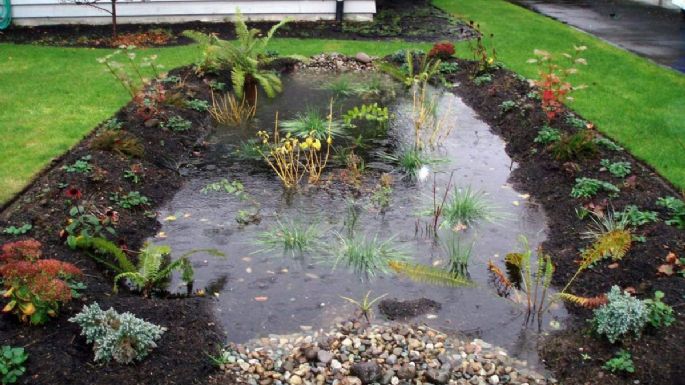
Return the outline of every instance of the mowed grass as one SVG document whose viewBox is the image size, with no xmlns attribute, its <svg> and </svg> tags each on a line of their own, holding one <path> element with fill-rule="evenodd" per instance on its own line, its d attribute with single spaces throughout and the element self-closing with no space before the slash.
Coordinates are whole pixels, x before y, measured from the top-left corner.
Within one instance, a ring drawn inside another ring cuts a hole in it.
<svg viewBox="0 0 685 385">
<path fill-rule="evenodd" d="M 615 47 L 585 33 L 566 26 L 561 23 L 502 0 L 435 0 L 433 4 L 460 18 L 477 21 L 485 33 L 493 33 L 499 61 L 505 63 L 507 67 L 529 78 L 536 78 L 536 66 L 526 63 L 535 48 L 543 49 L 553 52 L 571 51 L 574 45 L 585 45 L 589 48 L 582 55 L 588 60 L 588 66 L 581 66 L 581 71 L 576 78 L 577 84 L 588 84 L 588 88 L 575 94 L 575 100 L 569 105 L 584 117 L 594 122 L 599 130 L 618 142 L 636 156 L 652 166 L 679 188 L 685 189 L 685 76 L 673 70 L 662 67 L 636 55 Z M 469 53 L 465 45 L 460 45 L 459 55 L 469 58 Z"/>
<path fill-rule="evenodd" d="M 26 45 L 0 44 L 0 136 L 0 203 L 5 202 L 26 185 L 36 173 L 49 164 L 52 159 L 60 155 L 77 143 L 99 123 L 105 120 L 128 102 L 129 96 L 96 59 L 107 54 L 112 50 L 80 48 L 63 48 Z M 353 55 L 360 50 L 375 55 L 385 55 L 401 48 L 405 43 L 399 41 L 392 42 L 279 39 L 272 42 L 272 48 L 283 54 L 293 54 L 312 55 L 323 52 L 337 52 Z M 160 62 L 168 69 L 192 63 L 199 53 L 197 46 L 183 46 L 157 49 L 141 50 L 141 54 L 158 54 Z"/>
</svg>

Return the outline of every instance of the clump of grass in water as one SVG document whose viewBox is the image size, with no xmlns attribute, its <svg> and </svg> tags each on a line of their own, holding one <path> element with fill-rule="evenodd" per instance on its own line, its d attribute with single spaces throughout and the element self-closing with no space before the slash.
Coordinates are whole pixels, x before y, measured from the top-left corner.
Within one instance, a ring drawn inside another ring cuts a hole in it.
<svg viewBox="0 0 685 385">
<path fill-rule="evenodd" d="M 449 199 L 445 204 L 442 213 L 445 223 L 451 227 L 460 226 L 465 226 L 469 227 L 481 220 L 492 221 L 494 218 L 494 210 L 486 198 L 484 193 L 480 191 L 475 191 L 468 187 L 464 189 L 455 189 Z"/>
<path fill-rule="evenodd" d="M 422 167 L 443 162 L 443 159 L 432 158 L 423 151 L 413 148 L 404 148 L 393 154 L 384 154 L 381 156 L 384 161 L 396 164 L 400 168 L 402 172 L 411 177 L 416 177 Z"/>
<path fill-rule="evenodd" d="M 347 76 L 341 76 L 336 79 L 331 81 L 324 84 L 322 88 L 325 90 L 331 91 L 336 97 L 347 97 L 353 95 L 355 92 L 355 86 Z"/>
<path fill-rule="evenodd" d="M 355 235 L 348 238 L 338 235 L 340 242 L 334 265 L 334 270 L 337 266 L 342 265 L 352 269 L 356 274 L 369 277 L 373 277 L 379 274 L 385 274 L 389 272 L 389 262 L 394 261 L 403 261 L 408 258 L 406 254 L 392 245 L 393 238 L 382 241 L 376 236 L 369 238 L 365 236 Z"/>
<path fill-rule="evenodd" d="M 459 238 L 454 236 L 447 241 L 443 242 L 442 247 L 449 261 L 449 270 L 451 273 L 461 277 L 468 277 L 468 266 L 472 250 L 472 245 L 464 248 Z"/>
<path fill-rule="evenodd" d="M 304 113 L 299 113 L 295 119 L 288 120 L 281 122 L 280 127 L 283 132 L 288 133 L 299 138 L 306 138 L 311 134 L 313 137 L 322 141 L 327 139 L 329 135 L 335 138 L 344 136 L 341 122 L 336 120 L 329 120 L 329 118 L 321 113 L 318 109 L 310 107 Z"/>
<path fill-rule="evenodd" d="M 319 224 L 315 223 L 307 225 L 292 221 L 285 223 L 278 221 L 270 230 L 260 233 L 256 242 L 264 246 L 265 251 L 275 250 L 281 247 L 286 251 L 290 251 L 294 255 L 296 251 L 302 253 L 320 248 L 322 245 L 320 239 L 322 235 Z"/>
</svg>

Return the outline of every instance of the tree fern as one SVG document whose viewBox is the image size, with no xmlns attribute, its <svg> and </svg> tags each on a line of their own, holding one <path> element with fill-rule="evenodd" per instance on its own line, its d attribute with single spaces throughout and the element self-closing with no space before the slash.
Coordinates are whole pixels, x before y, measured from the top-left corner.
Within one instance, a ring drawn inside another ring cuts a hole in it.
<svg viewBox="0 0 685 385">
<path fill-rule="evenodd" d="M 436 285 L 453 287 L 468 286 L 472 286 L 473 282 L 462 276 L 457 275 L 447 271 L 430 266 L 419 264 L 414 264 L 398 261 L 389 261 L 389 267 L 395 272 L 406 276 L 414 281 Z"/>
</svg>

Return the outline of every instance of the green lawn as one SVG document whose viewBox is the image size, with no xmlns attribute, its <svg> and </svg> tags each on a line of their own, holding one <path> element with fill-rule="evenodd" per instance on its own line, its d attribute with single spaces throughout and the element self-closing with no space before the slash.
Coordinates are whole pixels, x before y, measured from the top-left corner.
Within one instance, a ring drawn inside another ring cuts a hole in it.
<svg viewBox="0 0 685 385">
<path fill-rule="evenodd" d="M 676 185 L 685 189 L 685 152 L 676 139 L 685 137 L 685 76 L 661 67 L 562 24 L 500 0 L 434 0 L 436 5 L 462 18 L 477 20 L 485 31 L 494 33 L 499 59 L 512 69 L 528 77 L 535 77 L 535 67 L 525 63 L 535 47 L 555 51 L 570 49 L 573 43 L 589 46 L 585 56 L 590 64 L 577 78 L 591 87 L 578 93 L 572 107 L 598 125 L 599 129 L 625 146 L 633 153 L 653 166 Z M 109 51 L 83 48 L 60 48 L 23 45 L 0 44 L 0 157 L 0 202 L 5 201 L 18 191 L 48 162 L 74 145 L 96 125 L 111 115 L 128 101 L 128 95 L 95 60 Z M 278 39 L 273 41 L 273 48 L 280 53 L 310 55 L 322 52 L 336 52 L 351 54 L 361 51 L 376 55 L 388 54 L 411 43 L 399 42 L 378 42 Z M 149 50 L 158 54 L 162 63 L 168 68 L 190 63 L 198 55 L 195 45 Z M 461 55 L 469 57 L 464 44 L 458 47 Z"/>
<path fill-rule="evenodd" d="M 685 149 L 678 139 L 685 143 L 685 76 L 673 70 L 665 68 L 548 18 L 501 0 L 435 0 L 434 4 L 460 18 L 479 22 L 484 32 L 495 34 L 494 43 L 500 60 L 513 70 L 529 78 L 536 77 L 536 66 L 525 63 L 535 48 L 556 52 L 572 50 L 572 44 L 585 45 L 589 48 L 583 55 L 589 63 L 576 78 L 579 84 L 587 84 L 589 88 L 575 94 L 576 100 L 571 103 L 572 108 L 597 125 L 599 130 L 619 142 L 636 156 L 651 165 L 679 188 L 685 188 Z M 468 53 L 463 49 L 460 55 L 468 57 Z"/>
<path fill-rule="evenodd" d="M 111 51 L 99 49 L 42 47 L 29 45 L 0 44 L 0 135 L 0 202 L 4 202 L 28 183 L 33 176 L 53 159 L 72 147 L 96 125 L 110 116 L 128 101 L 129 96 L 96 59 Z M 374 42 L 279 39 L 272 42 L 272 48 L 283 54 L 293 54 L 312 55 L 323 52 L 338 52 L 352 55 L 360 51 L 383 56 L 403 47 L 404 42 Z M 199 55 L 196 46 L 186 46 L 147 50 L 145 54 L 157 53 L 162 64 L 168 69 L 190 63 Z"/>
</svg>

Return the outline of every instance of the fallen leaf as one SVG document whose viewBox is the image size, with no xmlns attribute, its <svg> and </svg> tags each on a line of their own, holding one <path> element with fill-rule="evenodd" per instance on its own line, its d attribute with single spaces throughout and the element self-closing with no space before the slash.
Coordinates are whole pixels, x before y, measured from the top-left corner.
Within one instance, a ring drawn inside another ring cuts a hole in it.
<svg viewBox="0 0 685 385">
<path fill-rule="evenodd" d="M 676 264 L 679 262 L 677 257 L 675 253 L 671 252 L 670 251 L 666 257 L 666 262 L 670 264 Z"/>
<path fill-rule="evenodd" d="M 519 197 L 523 199 L 529 199 L 530 195 L 531 194 L 519 194 Z"/>
<path fill-rule="evenodd" d="M 438 316 L 434 314 L 427 314 L 426 317 L 428 319 L 434 319 L 438 318 Z"/>
<path fill-rule="evenodd" d="M 310 331 L 312 328 L 312 326 L 304 325 L 300 325 L 300 329 L 304 331 Z"/>
<path fill-rule="evenodd" d="M 609 267 L 607 268 L 611 269 L 615 269 L 619 267 L 619 264 L 617 263 L 613 263 L 607 266 Z"/>
<path fill-rule="evenodd" d="M 514 201 L 511 203 L 515 206 L 519 206 L 520 205 L 519 201 Z"/>
<path fill-rule="evenodd" d="M 177 219 L 177 217 L 173 215 L 170 215 L 166 217 L 165 216 L 164 221 L 176 221 Z"/>
<path fill-rule="evenodd" d="M 260 302 L 264 302 L 268 300 L 268 297 L 266 296 L 258 296 L 254 298 L 256 300 L 254 301 Z"/>
<path fill-rule="evenodd" d="M 661 274 L 668 276 L 670 276 L 674 274 L 673 264 L 663 264 L 658 267 L 658 273 Z"/>
<path fill-rule="evenodd" d="M 319 276 L 316 275 L 312 273 L 306 273 L 305 275 L 310 278 L 313 279 L 319 279 Z"/>
<path fill-rule="evenodd" d="M 155 236 L 158 238 L 166 238 L 167 236 L 165 232 L 161 231 Z"/>
</svg>

